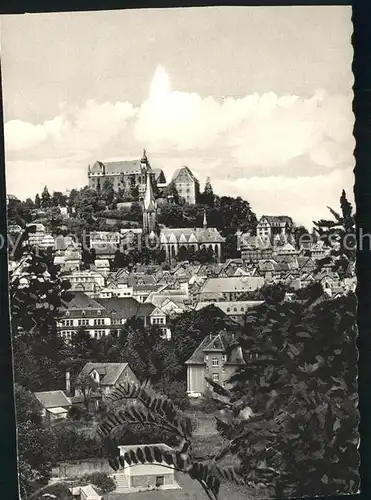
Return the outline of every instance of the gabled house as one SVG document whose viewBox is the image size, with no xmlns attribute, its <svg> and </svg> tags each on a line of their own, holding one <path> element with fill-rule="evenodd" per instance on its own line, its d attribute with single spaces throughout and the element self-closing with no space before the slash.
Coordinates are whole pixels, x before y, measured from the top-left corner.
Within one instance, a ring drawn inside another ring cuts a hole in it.
<svg viewBox="0 0 371 500">
<path fill-rule="evenodd" d="M 256 229 L 257 236 L 265 240 L 269 240 L 272 244 L 276 236 L 283 236 L 283 241 L 287 240 L 292 231 L 293 227 L 293 222 L 291 218 L 287 216 L 282 215 L 278 216 L 273 216 L 263 215 L 258 222 Z"/>
<path fill-rule="evenodd" d="M 172 181 L 174 184 L 180 197 L 183 198 L 186 203 L 191 204 L 196 204 L 200 191 L 199 182 L 192 172 L 187 166 L 183 166 L 175 171 L 172 178 Z"/>
<path fill-rule="evenodd" d="M 246 313 L 251 309 L 262 304 L 263 301 L 250 300 L 252 301 L 218 301 L 211 303 L 217 307 L 225 314 L 231 319 L 239 323 L 243 323 Z M 211 302 L 198 302 L 195 309 L 196 311 L 204 308 L 210 306 Z"/>
<path fill-rule="evenodd" d="M 75 387 L 75 397 L 81 397 L 83 394 L 83 386 L 88 376 L 91 377 L 97 385 L 102 396 L 108 395 L 120 384 L 127 382 L 138 384 L 139 383 L 138 379 L 130 367 L 128 363 L 100 363 L 88 362 L 83 368 L 76 380 Z"/>
<path fill-rule="evenodd" d="M 230 350 L 229 347 L 234 340 L 233 335 L 227 334 L 222 334 L 214 335 L 210 334 L 205 338 L 194 352 L 190 359 L 186 361 L 187 371 L 187 393 L 189 397 L 202 397 L 209 386 L 204 377 L 210 378 L 223 386 L 227 386 L 230 378 L 238 368 L 245 364 L 242 353 L 241 347 L 237 345 Z"/>
<path fill-rule="evenodd" d="M 161 308 L 157 307 L 151 312 L 150 317 L 150 323 L 152 326 L 156 326 L 161 332 L 164 338 L 168 339 L 168 341 L 171 337 L 171 330 L 169 326 L 168 321 L 167 315 Z"/>
<path fill-rule="evenodd" d="M 35 392 L 34 394 L 37 399 L 41 405 L 42 409 L 41 411 L 41 415 L 47 422 L 51 423 L 67 419 L 69 409 L 72 405 L 71 401 L 65 394 L 62 390 L 53 391 Z"/>
</svg>

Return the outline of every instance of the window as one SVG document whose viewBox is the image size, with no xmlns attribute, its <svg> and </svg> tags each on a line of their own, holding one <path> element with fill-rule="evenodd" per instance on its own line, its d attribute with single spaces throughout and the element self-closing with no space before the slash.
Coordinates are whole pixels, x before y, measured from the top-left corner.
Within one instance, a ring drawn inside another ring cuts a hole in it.
<svg viewBox="0 0 371 500">
<path fill-rule="evenodd" d="M 208 355 L 205 355 L 205 360 L 208 361 Z"/>
<path fill-rule="evenodd" d="M 212 380 L 215 381 L 219 381 L 219 374 L 217 373 L 213 373 L 212 376 Z"/>
<path fill-rule="evenodd" d="M 85 316 L 86 312 L 85 314 L 85 311 L 82 311 L 82 316 Z"/>
<path fill-rule="evenodd" d="M 164 484 L 164 476 L 156 476 L 156 487 L 163 486 Z"/>
<path fill-rule="evenodd" d="M 218 358 L 213 358 L 212 361 L 212 366 L 214 367 L 219 366 L 219 362 Z"/>
<path fill-rule="evenodd" d="M 222 356 L 222 361 L 226 362 L 224 361 L 226 361 L 226 356 L 224 353 Z"/>
</svg>

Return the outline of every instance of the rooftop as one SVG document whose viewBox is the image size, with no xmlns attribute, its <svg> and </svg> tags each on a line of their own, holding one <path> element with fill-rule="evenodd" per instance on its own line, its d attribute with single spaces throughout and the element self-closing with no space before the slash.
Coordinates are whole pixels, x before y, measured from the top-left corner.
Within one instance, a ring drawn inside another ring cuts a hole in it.
<svg viewBox="0 0 371 500">
<path fill-rule="evenodd" d="M 51 408 L 56 408 L 68 406 L 71 406 L 71 402 L 69 398 L 65 394 L 62 390 L 57 390 L 55 391 L 35 392 L 34 394 L 44 408 L 48 409 Z"/>
</svg>

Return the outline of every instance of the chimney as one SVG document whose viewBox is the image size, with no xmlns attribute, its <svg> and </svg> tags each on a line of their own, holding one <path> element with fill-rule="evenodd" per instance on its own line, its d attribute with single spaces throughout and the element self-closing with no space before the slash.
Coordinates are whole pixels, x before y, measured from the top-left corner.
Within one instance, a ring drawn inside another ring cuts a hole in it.
<svg viewBox="0 0 371 500">
<path fill-rule="evenodd" d="M 66 387 L 66 391 L 67 395 L 69 395 L 71 391 L 70 374 L 70 372 L 68 371 L 66 371 L 65 378 Z"/>
</svg>

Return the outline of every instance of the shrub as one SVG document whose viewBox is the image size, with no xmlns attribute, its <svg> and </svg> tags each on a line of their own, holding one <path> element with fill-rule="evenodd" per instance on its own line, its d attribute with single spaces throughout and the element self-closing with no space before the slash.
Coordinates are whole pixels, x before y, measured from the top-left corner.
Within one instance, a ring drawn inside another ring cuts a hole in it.
<svg viewBox="0 0 371 500">
<path fill-rule="evenodd" d="M 107 493 L 113 491 L 116 487 L 115 483 L 112 478 L 107 475 L 106 473 L 102 472 L 92 472 L 94 473 L 84 475 L 81 479 L 80 484 L 86 483 L 87 484 L 91 484 L 97 487 L 103 493 Z"/>
</svg>

